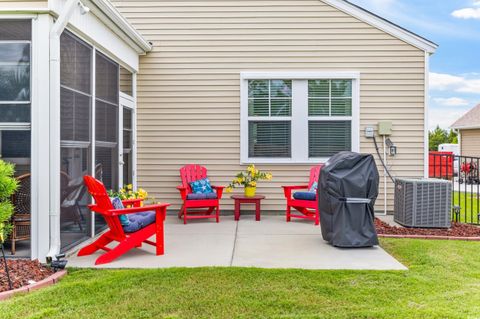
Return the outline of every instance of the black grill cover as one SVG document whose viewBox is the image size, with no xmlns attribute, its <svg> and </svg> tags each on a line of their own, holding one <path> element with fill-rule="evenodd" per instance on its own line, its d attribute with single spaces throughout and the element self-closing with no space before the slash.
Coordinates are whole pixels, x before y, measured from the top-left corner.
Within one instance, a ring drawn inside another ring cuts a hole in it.
<svg viewBox="0 0 480 319">
<path fill-rule="evenodd" d="M 369 154 L 361 154 L 350 152 L 340 152 L 330 158 L 321 171 L 318 184 L 319 207 L 321 220 L 321 227 L 323 238 L 331 244 L 338 247 L 366 247 L 378 245 L 378 240 L 374 223 L 374 204 L 378 195 L 379 175 L 373 156 Z"/>
</svg>

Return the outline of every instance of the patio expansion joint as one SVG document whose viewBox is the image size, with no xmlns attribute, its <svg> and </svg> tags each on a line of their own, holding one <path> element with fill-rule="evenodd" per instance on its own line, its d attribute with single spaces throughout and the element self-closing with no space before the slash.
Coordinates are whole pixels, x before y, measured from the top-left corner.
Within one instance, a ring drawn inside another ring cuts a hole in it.
<svg viewBox="0 0 480 319">
<path fill-rule="evenodd" d="M 238 235 L 238 228 L 239 222 L 236 222 L 236 224 L 234 238 L 232 252 L 229 265 L 231 267 L 233 264 L 235 254 L 236 250 L 237 241 Z"/>
</svg>

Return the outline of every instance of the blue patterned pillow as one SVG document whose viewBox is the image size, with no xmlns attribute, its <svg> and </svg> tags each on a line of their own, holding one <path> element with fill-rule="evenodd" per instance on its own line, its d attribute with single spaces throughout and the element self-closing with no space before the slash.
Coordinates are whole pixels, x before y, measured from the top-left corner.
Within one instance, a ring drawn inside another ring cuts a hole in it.
<svg viewBox="0 0 480 319">
<path fill-rule="evenodd" d="M 118 197 L 113 197 L 115 198 L 111 198 L 112 204 L 112 206 L 116 209 L 123 209 L 125 208 L 122 202 Z M 130 223 L 128 218 L 127 215 L 118 215 L 119 219 L 122 226 L 128 226 L 129 224 Z"/>
<path fill-rule="evenodd" d="M 190 183 L 191 189 L 192 187 L 192 192 L 196 194 L 206 194 L 213 193 L 213 190 L 211 186 L 210 182 L 208 178 L 204 178 Z"/>
<path fill-rule="evenodd" d="M 318 188 L 318 182 L 314 182 L 311 187 L 310 186 L 309 192 L 314 193 L 316 193 Z"/>
</svg>

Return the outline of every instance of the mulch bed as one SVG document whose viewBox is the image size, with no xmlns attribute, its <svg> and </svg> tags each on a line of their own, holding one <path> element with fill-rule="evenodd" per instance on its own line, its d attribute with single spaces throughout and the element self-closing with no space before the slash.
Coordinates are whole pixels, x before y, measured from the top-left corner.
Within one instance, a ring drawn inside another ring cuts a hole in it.
<svg viewBox="0 0 480 319">
<path fill-rule="evenodd" d="M 418 228 L 408 228 L 402 227 L 392 226 L 384 222 L 377 218 L 375 220 L 375 224 L 378 234 L 393 235 L 411 235 L 434 236 L 463 237 L 465 238 L 474 237 L 480 237 L 480 227 L 456 222 L 452 222 L 452 227 L 448 229 L 440 229 Z"/>
<path fill-rule="evenodd" d="M 7 259 L 7 261 L 10 277 L 12 281 L 14 289 L 31 284 L 31 283 L 40 281 L 48 277 L 54 273 L 50 268 L 43 265 L 37 260 L 17 259 Z M 3 258 L 0 258 L 0 292 L 9 290 L 9 286 L 7 277 L 5 272 L 5 268 Z"/>
</svg>

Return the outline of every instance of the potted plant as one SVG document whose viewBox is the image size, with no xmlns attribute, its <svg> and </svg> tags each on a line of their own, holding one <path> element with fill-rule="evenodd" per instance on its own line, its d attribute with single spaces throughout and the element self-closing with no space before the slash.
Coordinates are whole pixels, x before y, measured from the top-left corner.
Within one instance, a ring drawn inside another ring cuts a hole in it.
<svg viewBox="0 0 480 319">
<path fill-rule="evenodd" d="M 14 208 L 10 200 L 11 197 L 14 193 L 18 186 L 17 180 L 13 177 L 14 173 L 14 165 L 0 160 L 0 243 L 6 274 L 8 278 L 10 289 L 12 289 L 12 284 L 10 279 L 6 260 L 3 246 L 4 242 L 8 237 L 12 229 L 11 220 L 12 215 L 14 211 Z"/>
<path fill-rule="evenodd" d="M 123 201 L 124 200 L 140 199 L 144 200 L 148 199 L 152 199 L 153 198 L 149 198 L 147 191 L 141 188 L 134 190 L 132 184 L 129 184 L 125 186 L 117 191 L 110 190 L 109 189 L 108 194 L 111 198 L 116 197 Z M 143 206 L 143 202 L 139 205 Z"/>
<path fill-rule="evenodd" d="M 227 187 L 225 191 L 228 192 L 232 192 L 235 187 L 240 186 L 244 186 L 245 197 L 255 197 L 256 191 L 257 181 L 262 180 L 271 180 L 273 175 L 269 172 L 261 172 L 252 164 L 247 167 L 246 171 L 239 172 L 236 177 Z"/>
</svg>

